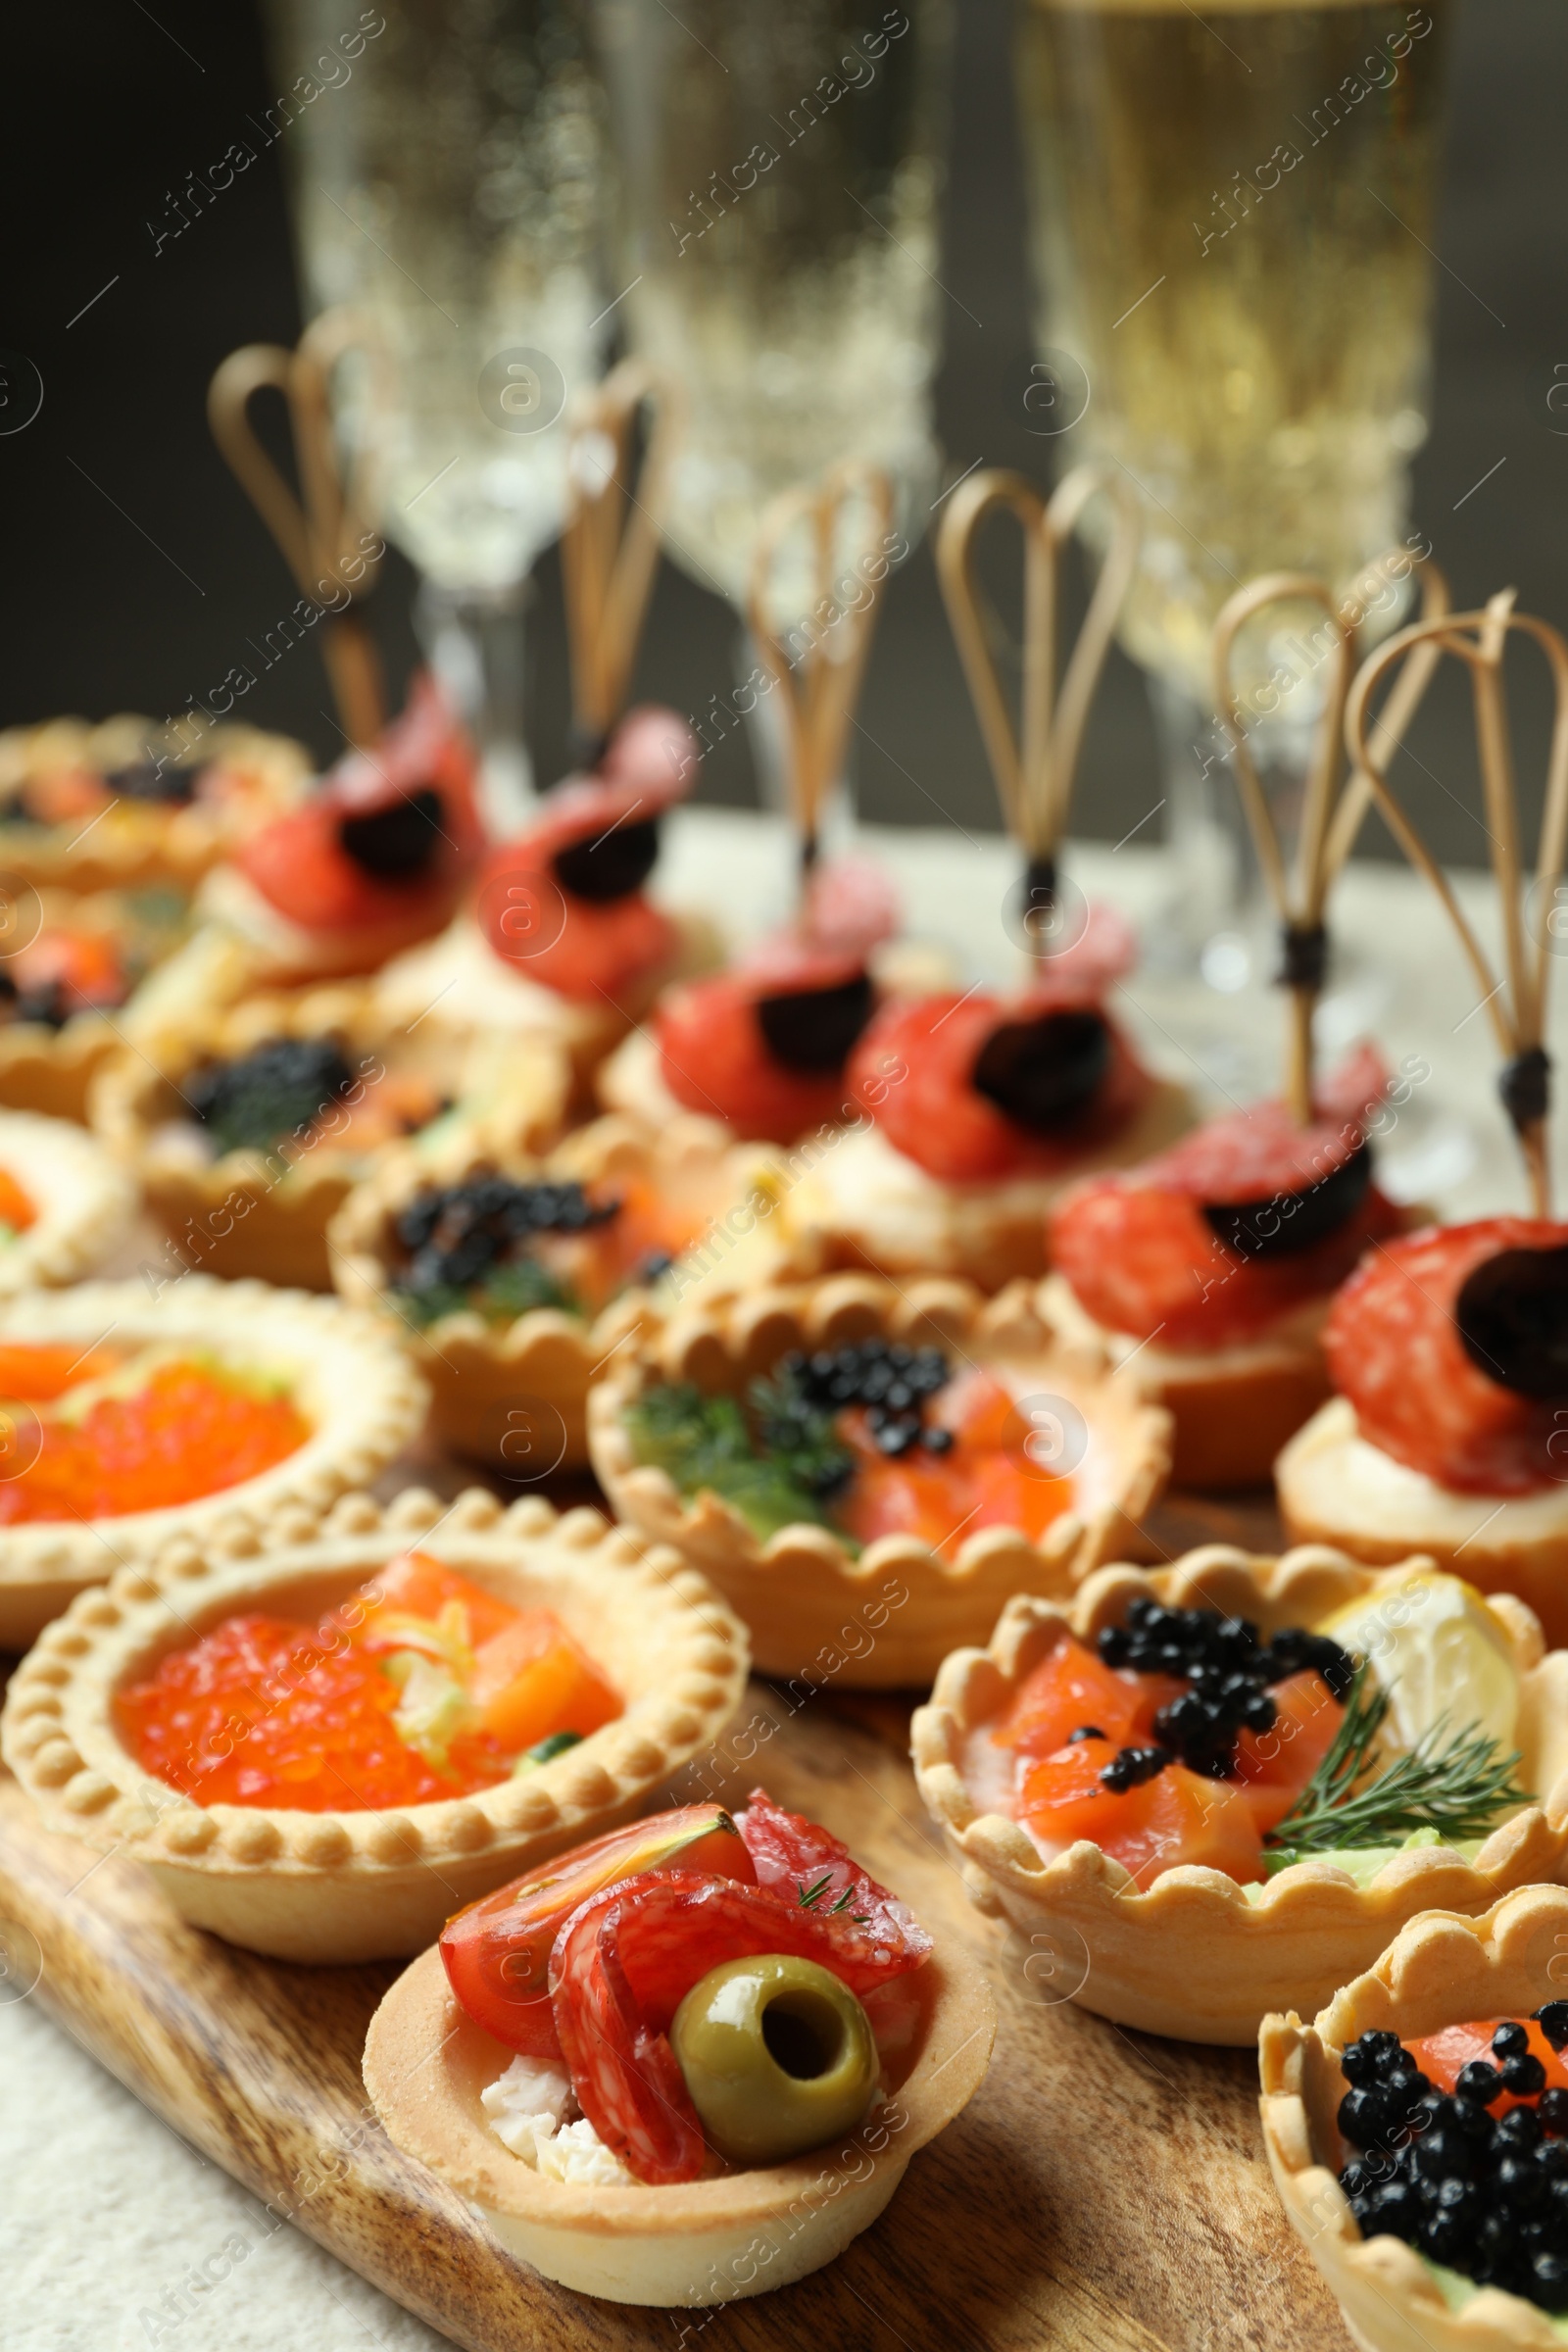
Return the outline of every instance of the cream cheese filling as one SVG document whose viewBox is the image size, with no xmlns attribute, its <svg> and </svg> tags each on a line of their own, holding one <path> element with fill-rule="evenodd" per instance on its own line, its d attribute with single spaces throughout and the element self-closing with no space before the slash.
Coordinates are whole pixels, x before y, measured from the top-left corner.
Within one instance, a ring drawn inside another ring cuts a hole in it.
<svg viewBox="0 0 1568 2352">
<path fill-rule="evenodd" d="M 1568 1481 L 1544 1491 L 1507 1495 L 1453 1490 L 1403 1464 L 1360 1435 L 1353 1406 L 1341 1396 L 1325 1404 L 1288 1446 L 1279 1460 L 1281 1497 L 1294 1517 L 1329 1530 L 1345 1527 L 1363 1537 L 1408 1543 L 1413 1551 L 1428 1543 L 1456 1545 L 1485 1535 L 1488 1550 L 1568 1537 Z"/>
<path fill-rule="evenodd" d="M 1161 1347 L 1156 1338 L 1146 1340 L 1102 1325 L 1087 1311 L 1063 1276 L 1049 1276 L 1043 1298 L 1045 1313 L 1065 1340 L 1101 1348 L 1116 1367 L 1137 1357 L 1139 1380 L 1150 1392 L 1167 1382 L 1235 1376 L 1274 1369 L 1284 1358 L 1293 1362 L 1313 1350 L 1332 1302 L 1332 1295 L 1306 1299 L 1274 1319 L 1254 1337 L 1210 1348 Z"/>
<path fill-rule="evenodd" d="M 479 2099 L 495 2134 L 512 2153 L 532 2166 L 542 2177 L 575 2184 L 618 2186 L 639 2185 L 628 2168 L 602 2140 L 577 2106 L 565 2067 L 521 2055 L 514 2057 L 504 2074 L 482 2091 Z"/>
</svg>

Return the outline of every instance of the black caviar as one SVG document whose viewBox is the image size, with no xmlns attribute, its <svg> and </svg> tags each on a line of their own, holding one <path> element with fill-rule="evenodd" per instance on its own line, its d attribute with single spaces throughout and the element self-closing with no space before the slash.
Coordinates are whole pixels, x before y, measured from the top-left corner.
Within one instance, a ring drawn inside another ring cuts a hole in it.
<svg viewBox="0 0 1568 2352">
<path fill-rule="evenodd" d="M 1339 2131 L 1360 2152 L 1339 2177 L 1362 2235 L 1392 2234 L 1480 2285 L 1495 2285 L 1556 2314 L 1568 2312 L 1568 2090 L 1543 2090 L 1546 2076 L 1520 2021 L 1506 2020 L 1493 2034 L 1494 2060 L 1473 2060 L 1460 2070 L 1453 2095 L 1438 2091 L 1394 2033 L 1366 2033 L 1345 2050 L 1341 2063 L 1348 2088 L 1338 2109 Z M 1568 2003 L 1554 2001 L 1535 2014 L 1553 2049 L 1568 2043 Z M 1514 2106 L 1499 2118 L 1489 2111 L 1507 2091 L 1540 2104 Z"/>
<path fill-rule="evenodd" d="M 1299 1628 L 1284 1629 L 1265 1644 L 1252 1622 L 1207 1610 L 1169 1608 L 1148 1595 L 1131 1602 L 1124 1625 L 1103 1627 L 1098 1638 L 1099 1654 L 1105 1665 L 1186 1680 L 1189 1688 L 1158 1710 L 1153 1725 L 1157 1747 L 1122 1750 L 1100 1777 L 1118 1792 L 1175 1760 L 1203 1777 L 1218 1779 L 1235 1775 L 1238 1737 L 1243 1730 L 1262 1735 L 1271 1729 L 1278 1713 L 1269 1687 L 1306 1669 L 1319 1674 L 1335 1697 L 1343 1700 L 1354 1677 L 1353 1661 L 1335 1641 Z M 1124 1757 L 1158 1755 L 1161 1763 L 1135 1771 L 1132 1779 L 1108 1777 L 1123 1770 Z"/>
<path fill-rule="evenodd" d="M 342 1101 L 355 1082 L 355 1074 L 338 1047 L 330 1039 L 278 1037 L 266 1040 L 242 1056 L 208 1063 L 185 1080 L 183 1092 L 193 1116 L 207 1127 L 221 1151 L 251 1149 L 267 1152 L 305 1130 Z"/>
<path fill-rule="evenodd" d="M 917 1446 L 936 1455 L 951 1450 L 954 1441 L 951 1431 L 924 1425 L 925 1404 L 951 1380 L 951 1363 L 941 1349 L 870 1338 L 833 1350 L 793 1351 L 780 1359 L 775 1380 L 786 1393 L 793 1393 L 805 1412 L 831 1415 L 852 1405 L 865 1406 L 867 1426 L 880 1451 L 897 1458 Z"/>
<path fill-rule="evenodd" d="M 492 1290 L 498 1309 L 514 1313 L 544 1304 L 571 1305 L 569 1295 L 548 1270 L 528 1258 L 528 1245 L 537 1235 L 577 1235 L 610 1222 L 618 1212 L 618 1201 L 593 1202 L 579 1182 L 521 1182 L 489 1172 L 453 1185 L 423 1189 L 396 1214 L 393 1232 L 410 1259 L 396 1286 L 425 1320 L 461 1304 L 476 1290 Z"/>
</svg>

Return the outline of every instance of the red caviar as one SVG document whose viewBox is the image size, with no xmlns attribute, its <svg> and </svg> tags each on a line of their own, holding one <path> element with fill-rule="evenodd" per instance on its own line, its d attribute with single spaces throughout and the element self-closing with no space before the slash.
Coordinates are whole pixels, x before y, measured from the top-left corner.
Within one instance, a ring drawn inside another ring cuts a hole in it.
<svg viewBox="0 0 1568 2352">
<path fill-rule="evenodd" d="M 621 1712 L 621 1701 L 551 1610 L 516 1608 L 424 1553 L 398 1558 L 316 1628 L 260 1613 L 237 1614 L 163 1659 L 151 1676 L 119 1695 L 120 1731 L 147 1772 L 203 1802 L 270 1805 L 313 1812 L 397 1807 L 471 1793 L 509 1777 L 518 1754 L 559 1730 L 586 1736 Z M 451 1719 L 425 1705 L 409 1670 L 422 1666 L 438 1696 L 452 1692 Z"/>
<path fill-rule="evenodd" d="M 131 1395 L 100 1396 L 78 1420 L 47 1415 L 39 1423 L 40 1447 L 30 1466 L 0 1486 L 0 1524 L 66 1519 L 91 1520 L 170 1507 L 237 1486 L 294 1453 L 310 1435 L 310 1424 L 286 1396 L 263 1396 L 201 1362 L 163 1363 Z"/>
</svg>

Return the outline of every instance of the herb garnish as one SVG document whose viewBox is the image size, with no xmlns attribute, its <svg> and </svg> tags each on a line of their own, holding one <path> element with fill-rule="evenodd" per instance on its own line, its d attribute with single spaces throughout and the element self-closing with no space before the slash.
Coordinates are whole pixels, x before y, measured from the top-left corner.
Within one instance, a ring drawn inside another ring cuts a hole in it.
<svg viewBox="0 0 1568 2352">
<path fill-rule="evenodd" d="M 775 1383 L 755 1382 L 750 1396 L 760 1427 L 756 1438 L 740 1400 L 726 1396 L 706 1396 L 693 1383 L 658 1383 L 647 1389 L 628 1410 L 627 1420 L 639 1460 L 663 1469 L 683 1495 L 708 1488 L 731 1504 L 762 1542 L 790 1524 L 833 1525 L 824 1506 L 822 1482 L 833 1467 L 827 1447 L 838 1446 L 829 1427 L 824 1434 L 793 1423 L 783 1429 Z M 765 1433 L 779 1428 L 786 1443 L 775 1451 Z M 854 1548 L 836 1527 L 841 1542 Z"/>
<path fill-rule="evenodd" d="M 1363 1661 L 1347 1694 L 1344 1717 L 1333 1742 L 1292 1809 L 1268 1835 L 1264 1865 L 1271 1875 L 1299 1860 L 1337 1850 L 1397 1845 L 1411 1831 L 1431 1828 L 1450 1841 L 1483 1838 L 1502 1813 L 1529 1801 L 1530 1794 L 1514 1778 L 1520 1754 L 1499 1755 L 1498 1744 L 1474 1724 L 1450 1734 L 1445 1717 L 1365 1788 L 1355 1787 L 1367 1770 L 1389 1710 L 1390 1693 L 1373 1682 Z"/>
</svg>

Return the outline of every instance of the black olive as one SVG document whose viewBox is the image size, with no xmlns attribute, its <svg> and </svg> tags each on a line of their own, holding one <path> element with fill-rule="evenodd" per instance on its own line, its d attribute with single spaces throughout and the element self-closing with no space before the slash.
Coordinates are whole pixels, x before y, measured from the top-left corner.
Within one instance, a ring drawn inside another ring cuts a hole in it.
<svg viewBox="0 0 1568 2352">
<path fill-rule="evenodd" d="M 830 1072 L 840 1069 L 870 1018 L 875 999 L 869 976 L 863 972 L 830 988 L 774 993 L 757 1001 L 756 1017 L 770 1054 L 785 1067 L 805 1072 Z"/>
<path fill-rule="evenodd" d="M 594 904 L 607 904 L 625 897 L 640 889 L 654 869 L 660 851 L 660 821 L 658 815 L 613 823 L 557 851 L 552 862 L 557 882 L 569 894 Z"/>
<path fill-rule="evenodd" d="M 1340 1165 L 1315 1182 L 1239 1203 L 1203 1203 L 1204 1220 L 1220 1241 L 1242 1256 L 1264 1259 L 1291 1255 L 1316 1246 L 1348 1221 L 1361 1204 L 1372 1179 L 1371 1148 L 1363 1142 Z"/>
<path fill-rule="evenodd" d="M 434 859 L 442 839 L 440 794 L 427 785 L 401 797 L 390 806 L 370 811 L 344 815 L 339 821 L 338 834 L 344 853 L 365 872 L 380 880 L 408 880 L 425 871 Z"/>
<path fill-rule="evenodd" d="M 1111 1035 L 1103 1015 L 1090 1008 L 1065 1008 L 1043 1013 L 1029 1020 L 1004 1022 L 991 1034 L 977 1056 L 971 1075 L 974 1088 L 1020 1127 L 1052 1135 L 1083 1113 L 1102 1085 L 1111 1063 Z"/>
<path fill-rule="evenodd" d="M 1568 1396 L 1568 1245 L 1547 1250 L 1520 1249 L 1503 1250 L 1476 1267 L 1462 1284 L 1453 1309 L 1461 1344 L 1472 1362 L 1491 1380 L 1521 1395 L 1544 1399 Z"/>
</svg>

